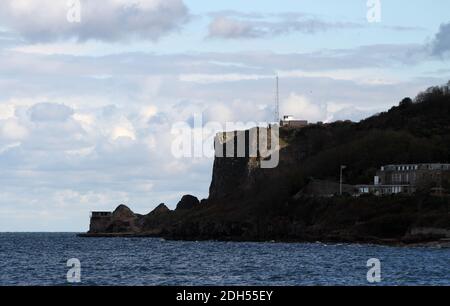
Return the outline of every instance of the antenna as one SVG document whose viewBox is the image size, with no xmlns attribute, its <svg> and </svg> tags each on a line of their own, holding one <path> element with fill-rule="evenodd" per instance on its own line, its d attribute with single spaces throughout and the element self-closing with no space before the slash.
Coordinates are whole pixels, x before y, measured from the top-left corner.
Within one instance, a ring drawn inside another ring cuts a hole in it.
<svg viewBox="0 0 450 306">
<path fill-rule="evenodd" d="M 279 77 L 277 73 L 276 78 L 276 85 L 275 102 L 275 122 L 278 123 L 279 123 L 280 119 L 279 108 Z"/>
</svg>

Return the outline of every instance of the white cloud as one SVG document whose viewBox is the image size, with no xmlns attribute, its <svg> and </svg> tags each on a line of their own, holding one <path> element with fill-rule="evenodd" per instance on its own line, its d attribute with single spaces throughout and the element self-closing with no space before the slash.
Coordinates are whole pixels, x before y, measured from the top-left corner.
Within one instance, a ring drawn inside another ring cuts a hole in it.
<svg viewBox="0 0 450 306">
<path fill-rule="evenodd" d="M 441 25 L 439 30 L 438 32 L 433 39 L 431 47 L 432 49 L 431 51 L 433 55 L 438 56 L 445 56 L 450 54 L 450 22 Z"/>
<path fill-rule="evenodd" d="M 27 128 L 23 126 L 19 123 L 17 119 L 13 118 L 11 118 L 4 120 L 0 121 L 0 137 L 3 137 L 9 140 L 21 140 L 25 138 L 28 134 L 28 132 Z"/>
<path fill-rule="evenodd" d="M 144 120 L 148 120 L 154 116 L 158 113 L 158 110 L 156 106 L 152 105 L 148 106 L 147 106 L 142 109 L 141 115 Z"/>
<path fill-rule="evenodd" d="M 181 25 L 187 21 L 189 16 L 188 10 L 182 0 L 133 0 L 129 1 L 117 0 L 87 1 L 81 1 L 81 23 L 71 23 L 67 21 L 68 8 L 66 0 L 1 0 L 0 5 L 0 26 L 18 33 L 27 40 L 35 42 L 44 42 L 75 39 L 79 41 L 93 40 L 110 41 L 128 40 L 135 38 L 147 40 L 156 40 L 170 32 L 179 29 Z"/>
<path fill-rule="evenodd" d="M 95 51 L 98 47 L 93 45 L 95 43 L 88 43 L 80 44 L 76 41 L 67 41 L 63 42 L 61 41 L 51 43 L 34 43 L 23 45 L 19 45 L 11 48 L 11 50 L 19 52 L 27 53 L 31 53 L 45 55 L 60 54 L 83 55 L 87 55 Z"/>
<path fill-rule="evenodd" d="M 213 38 L 231 39 L 254 38 L 264 38 L 270 36 L 278 36 L 298 32 L 306 34 L 313 34 L 330 30 L 349 29 L 355 29 L 364 28 L 363 24 L 347 22 L 330 22 L 302 14 L 290 13 L 292 14 L 284 14 L 258 15 L 254 16 L 250 14 L 241 14 L 229 11 L 225 12 L 212 14 L 213 18 L 209 25 L 209 33 L 208 37 Z"/>
<path fill-rule="evenodd" d="M 212 20 L 209 26 L 209 37 L 234 38 L 251 37 L 255 37 L 263 35 L 249 23 L 244 21 L 237 20 L 222 16 L 218 16 Z"/>
<path fill-rule="evenodd" d="M 303 119 L 312 122 L 322 121 L 323 122 L 331 122 L 341 120 L 347 120 L 358 121 L 368 117 L 382 110 L 382 106 L 377 108 L 371 107 L 358 106 L 351 103 L 342 103 L 330 101 L 323 103 L 314 102 L 304 96 L 293 93 L 292 92 L 286 100 L 282 101 L 281 108 L 282 115 L 291 115 L 299 119 Z"/>
<path fill-rule="evenodd" d="M 60 121 L 65 121 L 71 117 L 74 113 L 71 108 L 61 104 L 47 103 L 40 103 L 32 106 L 29 110 L 29 114 L 31 121 L 37 122 Z"/>
<path fill-rule="evenodd" d="M 338 112 L 349 107 L 352 107 L 352 104 L 348 103 L 342 103 L 332 102 L 328 102 L 327 105 L 327 112 L 332 113 Z"/>
<path fill-rule="evenodd" d="M 290 115 L 295 117 L 298 119 L 302 119 L 307 120 L 311 122 L 322 121 L 326 120 L 327 114 L 326 107 L 316 104 L 312 103 L 309 99 L 304 96 L 291 93 L 287 99 L 281 103 L 280 111 L 282 115 Z"/>
<path fill-rule="evenodd" d="M 179 81 L 189 82 L 202 83 L 206 84 L 210 83 L 214 83 L 233 82 L 249 80 L 257 80 L 265 78 L 274 78 L 274 76 L 272 75 L 245 74 L 183 74 L 179 76 Z"/>
<path fill-rule="evenodd" d="M 208 121 L 220 122 L 220 123 L 224 124 L 225 122 L 229 122 L 234 120 L 235 119 L 237 114 L 235 113 L 236 109 L 233 110 L 232 107 L 222 103 L 214 103 L 214 104 L 208 107 L 205 114 Z"/>
<path fill-rule="evenodd" d="M 0 104 L 0 120 L 2 119 L 6 119 L 12 117 L 14 114 L 14 105 L 10 104 Z"/>
<path fill-rule="evenodd" d="M 124 125 L 120 125 L 113 128 L 112 132 L 112 136 L 111 136 L 113 140 L 116 140 L 120 138 L 129 138 L 133 140 L 137 139 L 136 138 L 135 134 L 131 125 L 132 124 L 128 124 Z"/>
<path fill-rule="evenodd" d="M 91 131 L 92 131 L 93 126 L 94 124 L 95 118 L 93 114 L 85 113 L 75 113 L 73 116 L 74 119 L 80 123 L 84 130 Z"/>
<path fill-rule="evenodd" d="M 297 70 L 281 70 L 277 72 L 280 77 L 314 78 L 328 78 L 336 80 L 349 81 L 364 85 L 393 85 L 397 84 L 401 82 L 399 78 L 390 75 L 386 75 L 386 71 L 382 71 L 381 69 L 338 69 L 334 70 L 307 71 Z"/>
</svg>

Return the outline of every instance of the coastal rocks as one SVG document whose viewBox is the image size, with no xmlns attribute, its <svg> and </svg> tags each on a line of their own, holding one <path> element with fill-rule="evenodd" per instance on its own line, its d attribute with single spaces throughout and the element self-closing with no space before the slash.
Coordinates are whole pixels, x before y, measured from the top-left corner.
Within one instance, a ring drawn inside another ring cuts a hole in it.
<svg viewBox="0 0 450 306">
<path fill-rule="evenodd" d="M 166 205 L 162 203 L 163 204 L 158 205 L 153 211 L 148 214 L 150 215 L 159 215 L 166 214 L 170 212 L 170 210 Z"/>
<path fill-rule="evenodd" d="M 98 214 L 92 216 L 91 219 L 89 234 L 117 233 L 136 233 L 139 231 L 139 227 L 138 223 L 139 215 L 135 214 L 132 210 L 125 205 L 121 204 L 112 213 Z"/>
<path fill-rule="evenodd" d="M 183 210 L 189 210 L 200 205 L 200 202 L 197 197 L 190 195 L 184 195 L 177 205 L 176 210 L 176 211 Z"/>
<path fill-rule="evenodd" d="M 129 208 L 121 203 L 112 214 L 112 220 L 111 224 L 107 227 L 107 232 L 130 233 L 135 233 L 139 231 L 139 229 L 136 223 L 137 223 L 138 216 Z"/>
<path fill-rule="evenodd" d="M 413 227 L 401 240 L 407 243 L 410 242 L 422 242 L 420 241 L 429 242 L 427 241 L 439 242 L 443 246 L 450 247 L 450 229 L 436 228 L 431 227 L 427 228 Z"/>
<path fill-rule="evenodd" d="M 125 205 L 122 204 L 118 206 L 113 213 L 113 219 L 122 219 L 120 220 L 127 219 L 131 219 L 136 217 L 136 216 L 132 210 L 128 207 Z"/>
<path fill-rule="evenodd" d="M 412 228 L 409 233 L 409 235 L 414 236 L 426 235 L 430 235 L 439 236 L 443 238 L 450 238 L 450 229 L 436 228 L 423 228 L 415 227 L 417 228 Z"/>
<path fill-rule="evenodd" d="M 110 213 L 103 215 L 96 214 L 92 214 L 90 219 L 89 232 L 87 233 L 104 233 L 111 223 L 112 221 L 112 215 L 113 214 Z"/>
</svg>

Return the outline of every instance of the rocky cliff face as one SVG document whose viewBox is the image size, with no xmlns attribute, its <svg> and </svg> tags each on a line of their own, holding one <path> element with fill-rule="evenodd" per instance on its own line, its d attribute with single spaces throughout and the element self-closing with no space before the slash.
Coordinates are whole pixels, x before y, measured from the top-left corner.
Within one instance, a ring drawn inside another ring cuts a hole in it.
<svg viewBox="0 0 450 306">
<path fill-rule="evenodd" d="M 189 195 L 184 195 L 177 205 L 176 208 L 177 211 L 184 210 L 190 210 L 199 206 L 200 205 L 200 201 L 195 196 Z"/>
<path fill-rule="evenodd" d="M 299 131 L 287 130 L 282 132 L 283 147 L 280 152 L 280 165 L 274 169 L 262 169 L 258 167 L 258 159 L 246 158 L 215 158 L 209 199 L 200 201 L 196 197 L 189 195 L 184 195 L 173 212 L 162 203 L 147 215 L 139 215 L 132 212 L 128 207 L 121 205 L 113 213 L 110 221 L 91 226 L 90 235 L 108 235 L 119 236 L 123 235 L 164 237 L 171 239 L 199 240 L 208 239 L 222 240 L 283 241 L 312 241 L 390 243 L 413 243 L 431 241 L 447 238 L 450 228 L 450 197 L 439 198 L 428 195 L 418 195 L 414 197 L 402 196 L 383 198 L 369 196 L 360 198 L 346 197 L 325 198 L 313 196 L 320 193 L 314 189 L 331 189 L 328 193 L 334 193 L 337 185 L 326 182 L 327 188 L 323 188 L 321 181 L 305 179 L 309 174 L 308 160 L 315 147 L 313 135 L 319 135 L 314 126 L 309 130 Z"/>
<path fill-rule="evenodd" d="M 131 233 L 136 233 L 140 231 L 139 227 L 137 223 L 138 215 L 134 214 L 131 209 L 121 203 L 115 210 L 111 215 L 96 217 L 91 218 L 90 231 L 92 233 L 109 233 L 107 232 L 124 233 L 126 232 Z"/>
<path fill-rule="evenodd" d="M 272 169 L 261 169 L 261 157 L 215 157 L 209 198 L 200 202 L 193 196 L 183 196 L 174 212 L 161 205 L 147 215 L 138 215 L 122 205 L 112 215 L 110 220 L 92 221 L 90 235 L 112 234 L 127 234 L 198 240 L 203 239 L 236 240 L 330 241 L 363 242 L 398 241 L 410 242 L 445 238 L 450 228 L 450 197 L 435 197 L 428 194 L 418 194 L 412 197 L 399 196 L 382 198 L 374 197 L 339 197 L 329 198 L 315 197 L 314 186 L 321 181 L 338 181 L 340 165 L 347 165 L 343 181 L 349 184 L 370 183 L 378 166 L 393 163 L 438 162 L 447 161 L 450 151 L 450 96 L 430 91 L 419 103 L 403 105 L 358 123 L 340 122 L 313 125 L 300 129 L 280 129 L 279 165 Z M 236 134 L 228 133 L 225 142 L 235 141 Z M 429 122 L 430 127 L 417 128 L 418 121 L 423 125 Z M 335 189 L 335 184 L 327 184 L 329 190 Z"/>
</svg>

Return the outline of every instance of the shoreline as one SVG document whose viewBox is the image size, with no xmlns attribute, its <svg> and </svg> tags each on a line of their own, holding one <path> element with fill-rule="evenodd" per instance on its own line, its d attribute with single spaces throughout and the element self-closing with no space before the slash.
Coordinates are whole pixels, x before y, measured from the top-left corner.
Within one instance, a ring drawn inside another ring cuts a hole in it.
<svg viewBox="0 0 450 306">
<path fill-rule="evenodd" d="M 241 243 L 245 242 L 254 243 L 287 243 L 291 244 L 300 243 L 311 243 L 334 244 L 374 245 L 396 247 L 419 247 L 442 248 L 450 248 L 450 239 L 429 240 L 423 241 L 417 240 L 413 240 L 410 242 L 394 239 L 382 239 L 370 238 L 366 240 L 340 240 L 334 239 L 326 240 L 302 240 L 298 239 L 272 240 L 242 239 L 238 239 L 224 238 L 220 239 L 194 238 L 191 239 L 171 237 L 166 237 L 152 234 L 120 233 L 80 233 L 75 236 L 82 238 L 157 238 L 170 241 L 203 242 L 209 241 L 212 242 L 232 242 Z"/>
</svg>

